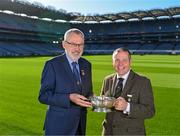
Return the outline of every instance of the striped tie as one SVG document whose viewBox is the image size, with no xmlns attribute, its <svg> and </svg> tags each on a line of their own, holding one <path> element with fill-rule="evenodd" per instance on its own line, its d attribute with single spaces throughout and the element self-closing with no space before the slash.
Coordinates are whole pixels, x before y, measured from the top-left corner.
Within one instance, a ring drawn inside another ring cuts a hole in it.
<svg viewBox="0 0 180 136">
<path fill-rule="evenodd" d="M 113 97 L 118 98 L 121 94 L 123 86 L 123 80 L 125 79 L 121 78 L 118 78 L 118 82 L 115 88 L 115 96 Z"/>
</svg>

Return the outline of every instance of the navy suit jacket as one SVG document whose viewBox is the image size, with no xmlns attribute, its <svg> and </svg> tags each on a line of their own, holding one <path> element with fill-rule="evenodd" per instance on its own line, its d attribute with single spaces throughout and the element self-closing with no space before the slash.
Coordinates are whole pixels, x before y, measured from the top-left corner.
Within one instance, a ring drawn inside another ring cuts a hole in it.
<svg viewBox="0 0 180 136">
<path fill-rule="evenodd" d="M 88 97 L 92 95 L 93 94 L 92 89 L 92 82 L 91 63 L 86 60 L 82 58 L 81 57 L 78 61 L 80 69 L 80 73 L 82 85 L 82 91 L 79 91 L 75 77 L 74 77 L 70 66 L 65 54 L 58 56 L 46 62 L 44 68 L 42 75 L 40 92 L 39 97 L 39 101 L 44 104 L 48 105 L 48 108 L 44 125 L 45 133 L 47 135 L 75 135 L 78 127 L 79 123 L 81 124 L 81 128 L 82 134 L 86 135 L 85 134 L 86 124 L 86 115 L 87 111 L 86 108 L 81 107 L 71 102 L 69 98 L 69 94 L 74 93 L 82 94 L 86 97 Z"/>
</svg>

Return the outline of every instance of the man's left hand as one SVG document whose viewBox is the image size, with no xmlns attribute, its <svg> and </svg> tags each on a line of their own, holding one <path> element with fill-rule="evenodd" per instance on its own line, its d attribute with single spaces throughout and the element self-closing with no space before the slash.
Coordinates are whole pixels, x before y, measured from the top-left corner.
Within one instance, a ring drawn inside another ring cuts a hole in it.
<svg viewBox="0 0 180 136">
<path fill-rule="evenodd" d="M 127 105 L 127 101 L 122 97 L 118 97 L 115 102 L 114 105 L 116 110 L 124 111 L 126 109 Z"/>
</svg>

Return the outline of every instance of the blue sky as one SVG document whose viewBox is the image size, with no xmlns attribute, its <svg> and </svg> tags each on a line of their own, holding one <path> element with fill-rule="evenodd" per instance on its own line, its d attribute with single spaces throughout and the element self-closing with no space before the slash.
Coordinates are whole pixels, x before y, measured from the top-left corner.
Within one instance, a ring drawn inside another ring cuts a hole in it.
<svg viewBox="0 0 180 136">
<path fill-rule="evenodd" d="M 67 11 L 68 12 L 78 12 L 86 15 L 87 14 L 94 14 L 98 13 L 99 14 L 110 13 L 114 13 L 127 11 L 146 10 L 154 9 L 159 8 L 165 8 L 172 7 L 177 6 L 175 7 L 180 7 L 180 0 L 26 0 L 28 1 L 32 2 L 31 3 L 35 1 L 42 3 L 44 6 L 48 6 L 49 5 L 53 6 L 57 9 L 63 9 Z"/>
</svg>

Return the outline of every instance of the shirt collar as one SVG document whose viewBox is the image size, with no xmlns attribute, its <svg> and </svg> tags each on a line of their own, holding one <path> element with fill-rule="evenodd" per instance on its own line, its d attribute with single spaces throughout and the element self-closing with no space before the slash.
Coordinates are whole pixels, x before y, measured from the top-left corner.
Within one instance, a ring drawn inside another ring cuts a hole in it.
<svg viewBox="0 0 180 136">
<path fill-rule="evenodd" d="M 65 50 L 65 54 L 71 68 L 72 71 L 73 69 L 72 62 L 74 62 L 69 56 Z M 77 61 L 76 69 L 77 68 L 79 72 L 80 70 L 79 65 Z"/>
<path fill-rule="evenodd" d="M 71 66 L 72 62 L 74 62 L 69 56 L 66 50 L 65 53 L 65 54 L 68 61 Z M 78 61 L 77 62 L 78 64 Z"/>
<path fill-rule="evenodd" d="M 117 78 L 123 78 L 124 80 L 125 81 L 126 81 L 129 75 L 130 71 L 130 69 L 127 73 L 122 76 L 119 76 L 117 72 Z"/>
</svg>

